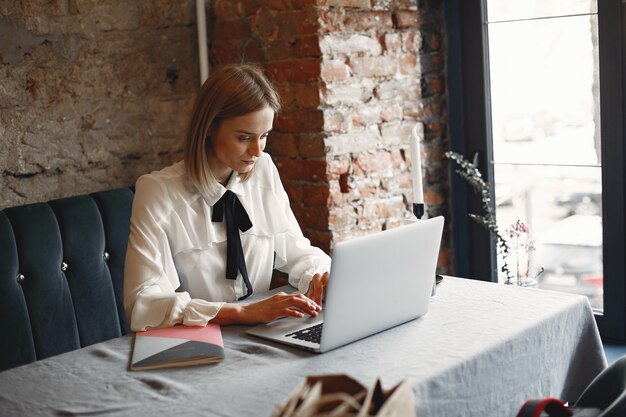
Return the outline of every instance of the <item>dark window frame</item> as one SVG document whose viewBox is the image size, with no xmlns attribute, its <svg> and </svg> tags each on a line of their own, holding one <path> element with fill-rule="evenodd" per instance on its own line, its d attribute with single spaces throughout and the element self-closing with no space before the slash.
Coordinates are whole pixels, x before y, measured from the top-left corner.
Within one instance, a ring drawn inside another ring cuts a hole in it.
<svg viewBox="0 0 626 417">
<path fill-rule="evenodd" d="M 595 315 L 603 340 L 623 341 L 626 335 L 626 240 L 624 232 L 626 172 L 625 168 L 626 96 L 626 4 L 618 0 L 598 0 L 598 37 L 599 41 L 602 159 L 604 296 L 604 313 Z M 492 185 L 494 177 L 489 94 L 487 33 L 485 0 L 445 0 L 447 43 L 448 49 L 447 64 L 450 142 L 451 150 L 476 160 L 485 179 Z M 454 258 L 456 275 L 481 280 L 496 281 L 496 257 L 494 240 L 488 232 L 468 218 L 467 213 L 481 212 L 480 199 L 457 174 L 451 174 Z"/>
</svg>

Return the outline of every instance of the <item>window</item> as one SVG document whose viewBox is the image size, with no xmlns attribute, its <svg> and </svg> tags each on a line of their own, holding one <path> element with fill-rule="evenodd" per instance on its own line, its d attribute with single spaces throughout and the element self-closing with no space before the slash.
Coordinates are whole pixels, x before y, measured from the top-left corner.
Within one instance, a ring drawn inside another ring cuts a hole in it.
<svg viewBox="0 0 626 417">
<path fill-rule="evenodd" d="M 450 132 L 452 149 L 469 157 L 476 156 L 483 174 L 495 188 L 496 216 L 501 230 L 519 218 L 529 224 L 538 249 L 530 253 L 530 274 L 540 267 L 546 268 L 536 284 L 540 287 L 583 294 L 589 297 L 603 336 L 613 339 L 624 339 L 624 228 L 623 101 L 623 71 L 622 62 L 625 13 L 619 0 L 537 0 L 525 2 L 510 0 L 452 0 L 446 2 L 449 55 Z M 497 265 L 504 260 L 495 257 L 494 243 L 488 233 L 467 220 L 467 213 L 480 210 L 477 199 L 462 181 L 453 177 L 454 238 L 457 275 L 498 281 Z"/>
</svg>

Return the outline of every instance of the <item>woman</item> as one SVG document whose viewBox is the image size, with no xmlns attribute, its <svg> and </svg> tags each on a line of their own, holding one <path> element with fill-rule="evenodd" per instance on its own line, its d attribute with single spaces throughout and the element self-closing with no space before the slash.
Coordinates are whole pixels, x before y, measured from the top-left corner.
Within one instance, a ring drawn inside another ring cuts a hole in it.
<svg viewBox="0 0 626 417">
<path fill-rule="evenodd" d="M 125 266 L 124 303 L 133 331 L 179 324 L 204 326 L 209 321 L 222 324 L 251 324 L 268 322 L 283 316 L 301 317 L 318 315 L 327 282 L 330 259 L 323 251 L 312 246 L 302 233 L 293 214 L 276 168 L 269 155 L 263 152 L 275 115 L 281 108 L 277 92 L 257 67 L 249 65 L 229 65 L 216 70 L 203 85 L 196 100 L 184 145 L 184 160 L 162 170 L 140 177 L 137 182 L 131 220 L 131 228 Z M 280 293 L 254 303 L 233 303 L 254 293 L 269 290 L 273 268 L 289 273 L 289 283 L 298 289 L 300 293 L 290 294 Z"/>
</svg>

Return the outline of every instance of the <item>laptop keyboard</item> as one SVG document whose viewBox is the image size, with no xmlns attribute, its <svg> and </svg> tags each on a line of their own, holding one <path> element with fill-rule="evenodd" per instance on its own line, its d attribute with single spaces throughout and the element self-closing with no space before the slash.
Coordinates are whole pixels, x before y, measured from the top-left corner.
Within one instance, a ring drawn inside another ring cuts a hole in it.
<svg viewBox="0 0 626 417">
<path fill-rule="evenodd" d="M 310 327 L 305 328 L 292 333 L 287 334 L 286 337 L 291 337 L 296 339 L 319 344 L 321 339 L 321 335 L 323 323 L 319 323 Z"/>
</svg>

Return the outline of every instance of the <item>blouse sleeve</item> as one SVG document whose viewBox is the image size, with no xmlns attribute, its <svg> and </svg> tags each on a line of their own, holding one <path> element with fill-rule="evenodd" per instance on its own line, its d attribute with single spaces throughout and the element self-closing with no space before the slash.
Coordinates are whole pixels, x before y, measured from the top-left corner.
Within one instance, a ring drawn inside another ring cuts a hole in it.
<svg viewBox="0 0 626 417">
<path fill-rule="evenodd" d="M 126 256 L 124 278 L 124 305 L 132 330 L 144 330 L 150 327 L 165 327 L 180 323 L 187 325 L 204 325 L 214 317 L 224 303 L 207 301 L 199 299 L 191 299 L 189 293 L 175 291 L 180 285 L 179 279 L 172 256 L 165 226 L 172 205 L 164 188 L 157 180 L 144 176 L 137 181 L 132 210 L 129 241 Z"/>
<path fill-rule="evenodd" d="M 282 184 L 276 167 L 272 164 L 273 187 L 280 208 L 288 223 L 287 232 L 276 238 L 276 258 L 275 265 L 276 269 L 289 274 L 289 283 L 303 293 L 307 292 L 313 275 L 330 271 L 331 258 L 320 249 L 311 245 L 310 241 L 304 236 L 290 206 L 288 196 Z"/>
</svg>

